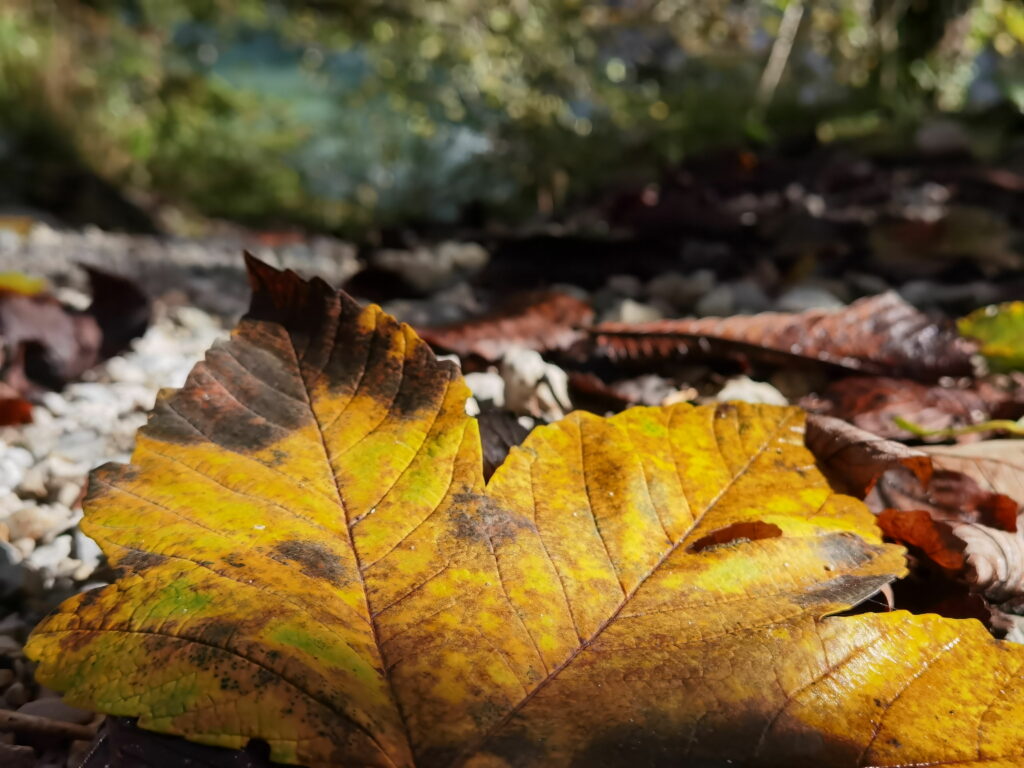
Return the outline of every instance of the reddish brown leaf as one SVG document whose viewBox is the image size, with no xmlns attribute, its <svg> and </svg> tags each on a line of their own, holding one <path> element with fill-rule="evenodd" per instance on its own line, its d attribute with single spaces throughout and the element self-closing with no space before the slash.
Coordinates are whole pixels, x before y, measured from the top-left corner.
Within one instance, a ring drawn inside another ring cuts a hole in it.
<svg viewBox="0 0 1024 768">
<path fill-rule="evenodd" d="M 434 328 L 418 329 L 420 336 L 433 346 L 461 355 L 475 354 L 490 361 L 500 360 L 510 347 L 524 347 L 541 352 L 567 348 L 583 337 L 581 329 L 592 322 L 594 311 L 587 303 L 570 295 L 556 291 L 541 291 L 519 294 L 491 314 L 463 322 Z"/>
<path fill-rule="evenodd" d="M 882 530 L 892 539 L 913 548 L 952 576 L 963 580 L 972 590 L 981 593 L 995 604 L 1020 604 L 1024 596 L 1024 532 L 1003 530 L 977 522 L 958 521 L 954 518 L 941 518 L 926 510 L 889 510 L 884 511 L 878 518 Z"/>
<path fill-rule="evenodd" d="M 975 480 L 982 489 L 995 493 L 1006 494 L 1024 505 L 1024 440 L 1007 440 L 1003 439 L 951 446 L 934 446 L 927 449 L 936 465 L 948 470 L 961 472 Z"/>
<path fill-rule="evenodd" d="M 937 520 L 978 523 L 1011 532 L 1017 529 L 1018 502 L 1006 495 L 985 490 L 972 478 L 961 472 L 938 468 L 942 463 L 933 457 L 932 462 L 934 470 L 929 481 L 925 484 L 903 468 L 891 469 L 882 474 L 867 500 L 869 506 L 876 511 L 889 508 L 901 510 L 924 510 Z"/>
<path fill-rule="evenodd" d="M 957 573 L 964 568 L 966 563 L 964 542 L 955 536 L 949 524 L 935 520 L 929 512 L 922 510 L 903 511 L 894 509 L 886 509 L 878 517 L 879 526 L 890 538 L 907 546 L 916 548 L 931 560 L 945 570 Z"/>
<path fill-rule="evenodd" d="M 897 293 L 890 292 L 862 299 L 841 310 L 812 310 L 796 314 L 771 312 L 750 316 L 669 320 L 641 324 L 603 323 L 591 330 L 597 349 L 612 358 L 647 358 L 694 351 L 725 356 L 743 356 L 774 362 L 813 361 L 842 369 L 873 374 L 897 374 L 925 380 L 971 373 L 970 356 L 976 345 L 958 336 L 952 328 L 940 325 L 901 299 Z"/>
<path fill-rule="evenodd" d="M 921 483 L 928 483 L 932 473 L 932 462 L 924 452 L 891 440 L 887 440 L 834 417 L 810 415 L 807 420 L 805 442 L 832 483 L 850 493 L 862 498 L 873 488 L 877 480 L 885 471 L 898 466 L 906 467 Z"/>
<path fill-rule="evenodd" d="M 1018 467 L 1024 465 L 1023 441 L 991 441 L 971 446 L 916 449 L 872 435 L 834 418 L 812 416 L 808 418 L 807 444 L 831 479 L 854 491 L 870 489 L 865 502 L 879 517 L 879 523 L 889 537 L 908 546 L 920 556 L 940 567 L 950 578 L 957 578 L 995 603 L 1015 603 L 1024 599 L 1024 531 L 1020 531 L 1019 502 L 1002 492 L 1014 489 L 1021 482 Z"/>
<path fill-rule="evenodd" d="M 850 377 L 831 383 L 820 396 L 809 396 L 800 403 L 808 410 L 838 417 L 883 438 L 909 439 L 916 436 L 895 424 L 894 417 L 901 417 L 927 431 L 962 427 L 983 422 L 1002 412 L 1011 417 L 1022 405 L 1021 394 L 1004 390 L 985 382 L 963 388 L 926 385 L 912 380 L 883 377 Z"/>
<path fill-rule="evenodd" d="M 20 397 L 5 397 L 0 400 L 0 426 L 6 426 L 32 423 L 32 408 L 31 403 Z"/>
</svg>

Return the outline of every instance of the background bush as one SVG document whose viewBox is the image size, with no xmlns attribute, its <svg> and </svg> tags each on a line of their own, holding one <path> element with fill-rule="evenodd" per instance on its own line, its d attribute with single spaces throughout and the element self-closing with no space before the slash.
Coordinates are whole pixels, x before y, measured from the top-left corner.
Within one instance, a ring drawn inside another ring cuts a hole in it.
<svg viewBox="0 0 1024 768">
<path fill-rule="evenodd" d="M 776 140 L 811 131 L 826 140 L 883 126 L 892 133 L 931 113 L 1024 106 L 1024 9 L 1013 0 L 700 0 L 293 0 L 1 0 L 0 10 L 0 163 L 33 163 L 10 177 L 30 186 L 50 167 L 73 163 L 122 192 L 143 210 L 171 210 L 278 226 L 350 231 L 412 221 L 453 222 L 471 206 L 503 221 L 558 214 L 568 203 L 614 184 L 638 181 L 707 146 Z"/>
</svg>

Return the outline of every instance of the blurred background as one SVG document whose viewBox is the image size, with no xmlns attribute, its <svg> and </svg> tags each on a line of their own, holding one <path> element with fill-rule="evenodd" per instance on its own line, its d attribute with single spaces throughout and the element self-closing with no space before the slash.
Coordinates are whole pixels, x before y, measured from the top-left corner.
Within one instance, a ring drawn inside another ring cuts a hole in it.
<svg viewBox="0 0 1024 768">
<path fill-rule="evenodd" d="M 46 213 L 71 226 L 92 223 L 115 230 L 202 234 L 218 219 L 274 230 L 298 229 L 371 239 L 392 228 L 511 227 L 540 222 L 567 222 L 620 192 L 641 187 L 690 159 L 720 148 L 788 149 L 855 141 L 875 152 L 968 151 L 981 158 L 1024 159 L 1018 136 L 1024 102 L 1024 6 L 1008 0 L 462 0 L 0 0 L 0 206 Z M 589 229 L 601 229 L 608 216 L 582 217 Z"/>
</svg>

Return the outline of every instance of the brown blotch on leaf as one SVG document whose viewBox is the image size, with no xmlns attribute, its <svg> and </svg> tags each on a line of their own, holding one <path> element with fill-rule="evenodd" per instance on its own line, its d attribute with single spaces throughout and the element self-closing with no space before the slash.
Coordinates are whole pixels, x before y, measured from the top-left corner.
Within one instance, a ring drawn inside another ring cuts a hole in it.
<svg viewBox="0 0 1024 768">
<path fill-rule="evenodd" d="M 134 573 L 138 573 L 157 566 L 167 561 L 167 557 L 159 554 L 137 551 L 133 551 L 126 554 L 118 560 L 117 565 L 119 576 L 129 572 Z"/>
<path fill-rule="evenodd" d="M 521 518 L 516 517 L 487 497 L 480 497 L 470 493 L 461 493 L 453 496 L 453 506 L 449 514 L 453 527 L 453 535 L 459 539 L 486 542 L 489 546 L 506 543 L 515 539 L 519 531 L 532 528 L 532 524 Z M 476 514 L 471 514 L 465 510 L 476 508 Z"/>
<path fill-rule="evenodd" d="M 736 523 L 716 530 L 693 543 L 687 550 L 692 553 L 700 552 L 713 547 L 718 547 L 763 539 L 779 537 L 783 533 L 777 525 L 760 521 L 749 521 Z"/>
<path fill-rule="evenodd" d="M 302 573 L 312 578 L 324 580 L 335 586 L 341 587 L 345 581 L 345 570 L 340 558 L 324 545 L 316 541 L 306 540 L 291 540 L 278 543 L 272 550 L 271 555 L 275 559 L 294 562 L 298 564 Z"/>
</svg>

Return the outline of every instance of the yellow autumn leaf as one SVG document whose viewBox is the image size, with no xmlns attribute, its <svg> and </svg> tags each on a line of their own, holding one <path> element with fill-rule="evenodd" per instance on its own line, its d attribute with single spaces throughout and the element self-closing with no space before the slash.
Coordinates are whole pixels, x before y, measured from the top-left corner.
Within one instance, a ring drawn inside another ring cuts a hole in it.
<svg viewBox="0 0 1024 768">
<path fill-rule="evenodd" d="M 464 412 L 467 389 L 453 364 L 439 362 L 408 327 L 317 282 L 251 262 L 254 304 L 229 341 L 213 348 L 180 391 L 162 396 L 128 466 L 107 466 L 93 474 L 84 526 L 123 574 L 116 584 L 71 598 L 35 630 L 26 652 L 40 663 L 38 677 L 77 705 L 137 718 L 142 727 L 228 748 L 263 738 L 273 760 L 314 766 L 724 766 L 1018 766 L 1024 758 L 1023 648 L 995 642 L 978 623 L 901 613 L 834 616 L 904 572 L 903 550 L 884 543 L 863 503 L 832 492 L 803 443 L 803 413 L 797 409 L 741 404 L 636 408 L 608 419 L 580 412 L 533 432 L 484 485 L 478 424 Z"/>
</svg>

